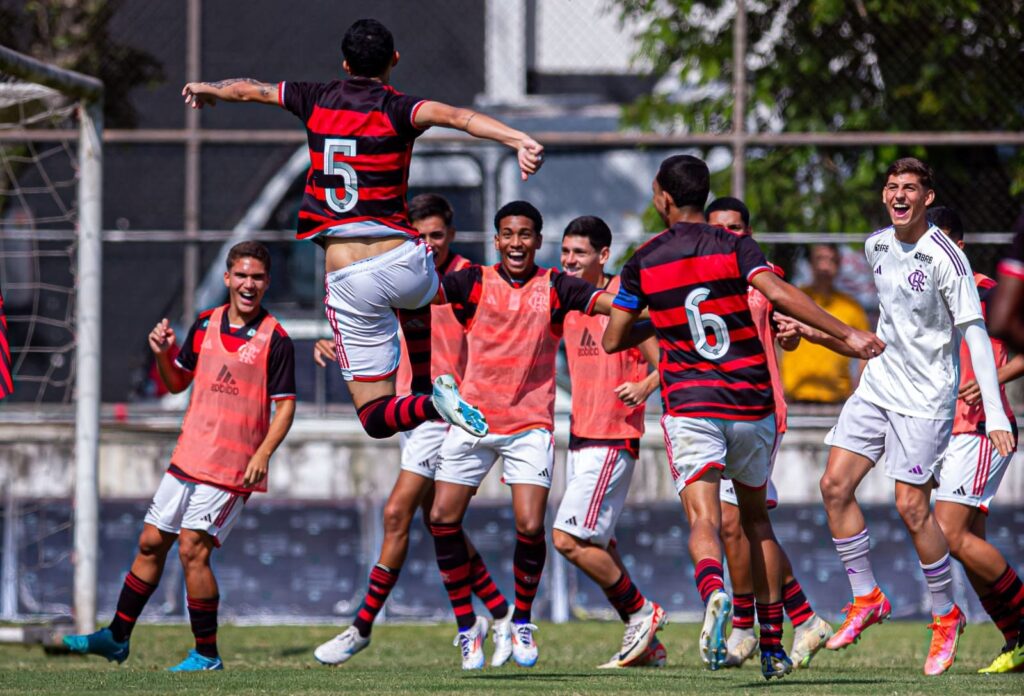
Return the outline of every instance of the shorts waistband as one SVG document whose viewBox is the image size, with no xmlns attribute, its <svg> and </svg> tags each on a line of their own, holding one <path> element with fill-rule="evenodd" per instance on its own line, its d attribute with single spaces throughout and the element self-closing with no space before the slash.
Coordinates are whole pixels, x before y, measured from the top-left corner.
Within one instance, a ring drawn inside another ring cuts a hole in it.
<svg viewBox="0 0 1024 696">
<path fill-rule="evenodd" d="M 398 259 L 416 252 L 424 244 L 420 240 L 406 239 L 403 243 L 386 252 L 357 261 L 343 268 L 327 273 L 325 279 L 327 283 L 335 281 L 348 276 L 372 271 L 384 265 L 388 265 Z"/>
</svg>

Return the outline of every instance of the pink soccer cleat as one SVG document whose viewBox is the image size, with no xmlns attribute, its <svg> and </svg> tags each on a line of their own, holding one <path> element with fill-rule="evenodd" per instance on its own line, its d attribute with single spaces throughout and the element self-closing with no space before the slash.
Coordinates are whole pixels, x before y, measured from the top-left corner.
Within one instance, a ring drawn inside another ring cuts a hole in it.
<svg viewBox="0 0 1024 696">
<path fill-rule="evenodd" d="M 966 617 L 955 604 L 952 610 L 944 616 L 934 616 L 933 623 L 928 626 L 933 632 L 928 655 L 924 668 L 924 674 L 931 676 L 940 675 L 949 669 L 954 662 L 958 645 L 959 637 L 963 632 L 966 624 Z"/>
<path fill-rule="evenodd" d="M 858 640 L 862 632 L 871 625 L 882 622 L 891 615 L 891 605 L 880 589 L 876 587 L 870 595 L 856 597 L 853 603 L 847 605 L 844 609 L 846 616 L 842 624 L 826 644 L 827 648 L 833 650 L 844 648 Z"/>
</svg>

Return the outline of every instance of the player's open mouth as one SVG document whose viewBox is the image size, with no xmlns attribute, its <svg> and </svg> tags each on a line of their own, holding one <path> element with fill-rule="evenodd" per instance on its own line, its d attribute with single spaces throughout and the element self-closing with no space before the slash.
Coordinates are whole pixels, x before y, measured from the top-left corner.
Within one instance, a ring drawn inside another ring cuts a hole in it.
<svg viewBox="0 0 1024 696">
<path fill-rule="evenodd" d="M 518 253 L 510 252 L 507 256 L 509 261 L 515 264 L 519 264 L 524 262 L 527 256 L 523 253 Z"/>
<path fill-rule="evenodd" d="M 903 203 L 893 203 L 891 207 L 893 212 L 894 216 L 901 218 L 909 215 L 910 209 L 910 205 Z"/>
<path fill-rule="evenodd" d="M 240 299 L 247 304 L 251 304 L 255 303 L 256 295 L 252 293 L 240 292 L 239 295 Z"/>
</svg>

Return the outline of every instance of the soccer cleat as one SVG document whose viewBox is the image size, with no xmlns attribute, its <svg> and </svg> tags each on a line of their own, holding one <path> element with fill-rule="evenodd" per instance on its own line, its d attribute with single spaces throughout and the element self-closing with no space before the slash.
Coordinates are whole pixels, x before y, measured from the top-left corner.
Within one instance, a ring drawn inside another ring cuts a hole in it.
<svg viewBox="0 0 1024 696">
<path fill-rule="evenodd" d="M 435 379 L 433 384 L 433 404 L 445 421 L 450 424 L 461 428 L 475 437 L 482 438 L 488 434 L 488 426 L 485 417 L 479 410 L 462 400 L 457 386 L 451 374 L 445 374 Z"/>
<path fill-rule="evenodd" d="M 351 626 L 343 632 L 316 648 L 314 652 L 314 658 L 323 665 L 339 665 L 347 661 L 357 653 L 366 648 L 371 643 L 371 638 L 361 636 L 355 626 Z"/>
<path fill-rule="evenodd" d="M 844 648 L 858 640 L 862 632 L 868 627 L 877 623 L 881 623 L 891 615 L 891 605 L 880 589 L 876 587 L 872 594 L 862 597 L 856 597 L 853 604 L 848 604 L 843 608 L 846 615 L 842 625 L 826 643 L 826 647 L 831 650 L 836 650 Z"/>
<path fill-rule="evenodd" d="M 759 646 L 759 642 L 752 629 L 734 629 L 730 634 L 727 643 L 724 667 L 738 667 L 755 655 Z"/>
<path fill-rule="evenodd" d="M 944 616 L 935 616 L 929 627 L 933 631 L 928 654 L 924 668 L 924 674 L 931 676 L 940 675 L 948 670 L 955 660 L 959 637 L 963 632 L 966 625 L 966 617 L 955 604 L 952 610 Z"/>
<path fill-rule="evenodd" d="M 808 668 L 812 659 L 825 645 L 828 640 L 834 635 L 834 630 L 829 623 L 815 615 L 795 629 L 793 645 L 790 652 L 790 656 L 795 668 Z"/>
<path fill-rule="evenodd" d="M 781 647 L 777 650 L 761 651 L 761 668 L 762 674 L 767 681 L 774 677 L 780 679 L 793 670 L 793 663 Z"/>
<path fill-rule="evenodd" d="M 620 664 L 618 651 L 613 655 L 609 661 L 596 667 L 599 669 L 637 668 L 642 667 L 657 668 L 664 667 L 667 663 L 667 651 L 662 643 L 655 637 L 645 652 L 637 659 L 627 664 Z"/>
<path fill-rule="evenodd" d="M 1000 653 L 990 665 L 977 671 L 981 674 L 994 674 L 1020 672 L 1024 672 L 1024 650 L 1020 650 L 1012 643 L 1003 647 Z"/>
<path fill-rule="evenodd" d="M 511 658 L 513 649 L 512 644 L 512 631 L 511 618 L 514 610 L 510 607 L 506 616 L 502 619 L 495 619 L 492 628 L 492 640 L 494 648 L 490 664 L 493 667 L 501 667 Z"/>
<path fill-rule="evenodd" d="M 129 641 L 119 642 L 115 641 L 109 628 L 103 628 L 93 633 L 84 635 L 69 635 L 63 637 L 62 642 L 71 652 L 82 654 L 92 654 L 104 657 L 109 661 L 115 661 L 119 664 L 124 662 L 129 657 Z"/>
<path fill-rule="evenodd" d="M 189 651 L 187 657 L 179 664 L 168 668 L 167 671 L 172 672 L 216 671 L 224 670 L 223 663 L 220 657 L 211 658 L 201 655 L 193 649 Z"/>
<path fill-rule="evenodd" d="M 462 670 L 477 670 L 483 668 L 485 659 L 483 645 L 487 635 L 488 623 L 484 617 L 477 617 L 476 623 L 469 629 L 458 632 L 452 645 L 459 647 L 462 655 Z"/>
<path fill-rule="evenodd" d="M 725 627 L 731 619 L 732 609 L 732 602 L 728 595 L 722 590 L 715 590 L 709 597 L 699 641 L 699 650 L 702 661 L 712 670 L 716 670 L 724 666 L 727 650 L 725 634 Z"/>
<path fill-rule="evenodd" d="M 521 667 L 532 667 L 536 664 L 538 657 L 538 648 L 533 638 L 533 632 L 538 630 L 537 626 L 531 623 L 512 623 L 512 652 L 515 662 Z"/>
<path fill-rule="evenodd" d="M 651 611 L 627 623 L 622 642 L 619 655 L 619 662 L 624 666 L 636 660 L 646 653 L 655 638 L 656 632 L 668 623 L 667 615 L 661 606 L 648 600 Z"/>
</svg>

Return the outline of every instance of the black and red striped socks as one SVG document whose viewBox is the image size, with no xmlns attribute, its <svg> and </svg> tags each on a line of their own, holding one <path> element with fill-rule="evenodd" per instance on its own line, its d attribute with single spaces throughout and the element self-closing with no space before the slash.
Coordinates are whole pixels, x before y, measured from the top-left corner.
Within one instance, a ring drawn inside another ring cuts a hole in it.
<svg viewBox="0 0 1024 696">
<path fill-rule="evenodd" d="M 432 316 L 431 305 L 429 304 L 421 308 L 412 310 L 406 309 L 398 309 L 397 314 L 400 322 L 412 373 L 411 390 L 412 394 L 432 394 L 431 365 L 431 322 Z"/>
<path fill-rule="evenodd" d="M 145 582 L 130 572 L 126 575 L 117 605 L 115 615 L 109 626 L 113 639 L 118 642 L 123 642 L 129 639 L 134 628 L 138 617 L 143 610 L 148 600 L 155 590 L 157 586 Z"/>
<path fill-rule="evenodd" d="M 792 623 L 794 628 L 799 627 L 813 616 L 814 613 L 805 595 L 799 582 L 795 578 L 783 586 L 783 601 L 785 612 L 789 617 Z"/>
<path fill-rule="evenodd" d="M 369 402 L 357 409 L 357 413 L 366 433 L 373 438 L 380 439 L 390 437 L 399 432 L 408 431 L 427 421 L 440 419 L 440 415 L 433 404 L 431 396 L 421 395 L 412 396 L 383 396 Z"/>
<path fill-rule="evenodd" d="M 980 598 L 981 604 L 1003 635 L 1007 645 L 1016 645 L 1019 637 L 1021 623 L 1024 619 L 1024 585 L 1011 566 L 1007 566 L 996 582 L 990 585 L 990 592 Z"/>
<path fill-rule="evenodd" d="M 370 574 L 367 592 L 353 622 L 359 633 L 364 638 L 370 636 L 375 619 L 386 601 L 388 596 L 398 580 L 400 569 L 393 570 L 381 564 L 376 564 Z"/>
<path fill-rule="evenodd" d="M 470 581 L 470 560 L 461 523 L 431 523 L 429 528 L 434 541 L 436 557 L 443 582 L 453 609 L 458 627 L 460 631 L 468 630 L 476 624 L 476 617 L 472 604 L 472 597 Z"/>
<path fill-rule="evenodd" d="M 546 545 L 544 532 L 533 536 L 517 533 L 513 559 L 515 590 L 515 606 L 512 619 L 513 623 L 528 623 L 531 618 L 532 605 L 538 589 L 546 559 Z"/>
<path fill-rule="evenodd" d="M 623 622 L 629 622 L 629 616 L 639 611 L 646 604 L 646 599 L 633 582 L 631 578 L 627 573 L 623 572 L 619 579 L 609 587 L 602 588 L 607 598 L 619 615 Z"/>
<path fill-rule="evenodd" d="M 695 567 L 695 581 L 700 595 L 703 602 L 707 604 L 708 600 L 714 591 L 719 590 L 724 590 L 723 568 L 721 562 L 717 560 L 709 558 L 699 560 Z"/>
<path fill-rule="evenodd" d="M 218 658 L 217 639 L 219 596 L 206 599 L 199 599 L 188 596 L 187 601 L 191 627 L 195 640 L 195 651 L 206 658 Z"/>
<path fill-rule="evenodd" d="M 732 625 L 733 629 L 752 630 L 754 625 L 755 613 L 755 599 L 753 593 L 734 594 L 733 601 L 733 612 Z"/>
<path fill-rule="evenodd" d="M 487 568 L 479 554 L 475 554 L 470 560 L 470 579 L 472 591 L 484 604 L 494 619 L 504 619 L 508 614 L 509 607 L 507 601 L 494 582 Z"/>
<path fill-rule="evenodd" d="M 759 627 L 759 646 L 762 653 L 782 650 L 781 642 L 783 629 L 783 602 L 766 603 L 756 602 L 756 610 Z"/>
</svg>

